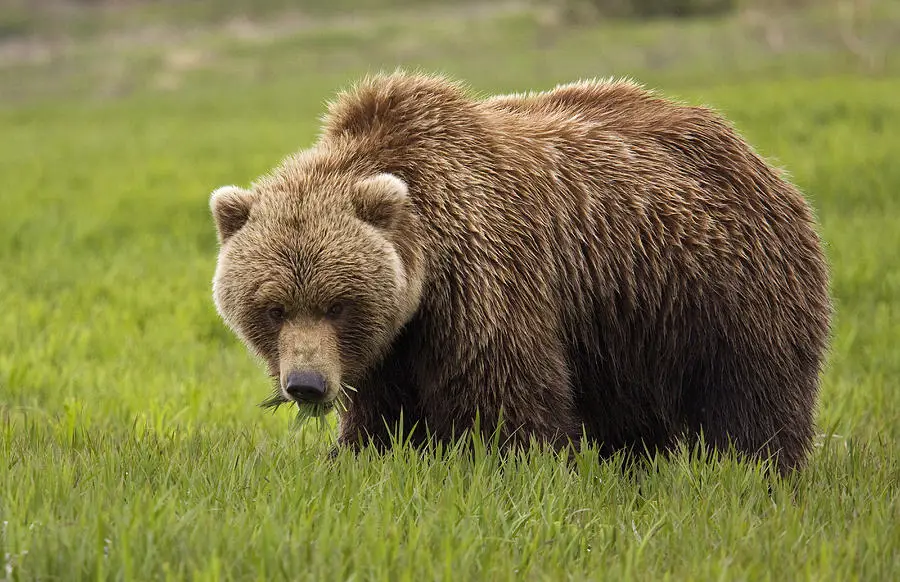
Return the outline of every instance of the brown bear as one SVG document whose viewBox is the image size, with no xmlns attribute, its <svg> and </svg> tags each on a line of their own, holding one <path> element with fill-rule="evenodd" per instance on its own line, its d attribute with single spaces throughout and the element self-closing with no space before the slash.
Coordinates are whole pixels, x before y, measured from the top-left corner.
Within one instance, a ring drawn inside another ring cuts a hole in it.
<svg viewBox="0 0 900 582">
<path fill-rule="evenodd" d="M 342 412 L 340 443 L 385 445 L 399 425 L 425 427 L 430 438 L 447 439 L 472 426 L 478 413 L 482 431 L 498 430 L 505 442 L 566 444 L 587 437 L 607 453 L 635 446 L 657 450 L 701 434 L 716 449 L 730 446 L 753 457 L 776 457 L 781 472 L 803 465 L 811 443 L 818 382 L 829 336 L 831 313 L 828 273 L 813 216 L 801 193 L 751 149 L 729 124 L 708 109 L 672 103 L 629 81 L 582 82 L 535 94 L 474 98 L 463 85 L 442 77 L 398 72 L 368 77 L 331 103 L 318 141 L 245 189 L 227 185 L 213 192 L 210 203 L 221 245 L 212 293 L 223 320 L 266 362 L 277 388 L 274 402 L 316 403 L 323 412 L 338 404 Z"/>
</svg>

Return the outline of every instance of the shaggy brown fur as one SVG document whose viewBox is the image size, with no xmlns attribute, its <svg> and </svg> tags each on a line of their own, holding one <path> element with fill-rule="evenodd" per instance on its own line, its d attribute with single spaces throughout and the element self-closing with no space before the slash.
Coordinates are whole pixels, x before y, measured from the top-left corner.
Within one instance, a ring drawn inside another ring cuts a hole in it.
<svg viewBox="0 0 900 582">
<path fill-rule="evenodd" d="M 216 192 L 211 201 L 222 245 L 215 283 L 215 299 L 223 317 L 267 363 L 282 386 L 290 369 L 316 369 L 328 379 L 328 402 L 343 398 L 349 409 L 341 418 L 341 442 L 352 443 L 365 434 L 382 444 L 401 418 L 425 425 L 439 439 L 470 426 L 478 409 L 484 430 L 494 429 L 502 410 L 504 435 L 519 443 L 532 436 L 557 444 L 579 439 L 583 431 L 609 452 L 632 446 L 664 448 L 681 436 L 696 437 L 701 430 L 714 447 L 730 444 L 750 456 L 776 454 L 781 471 L 802 465 L 811 442 L 818 380 L 829 333 L 831 311 L 827 270 L 811 211 L 799 192 L 754 152 L 727 123 L 708 109 L 672 104 L 628 82 L 583 82 L 532 95 L 472 99 L 460 85 L 441 78 L 399 73 L 367 79 L 332 103 L 319 140 L 246 190 L 228 186 Z M 341 383 L 355 386 L 357 393 L 341 392 Z"/>
</svg>

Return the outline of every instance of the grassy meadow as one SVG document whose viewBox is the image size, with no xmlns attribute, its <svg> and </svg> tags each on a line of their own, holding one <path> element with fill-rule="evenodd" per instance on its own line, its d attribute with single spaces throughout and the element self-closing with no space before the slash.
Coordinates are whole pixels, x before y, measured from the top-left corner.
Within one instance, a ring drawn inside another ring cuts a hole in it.
<svg viewBox="0 0 900 582">
<path fill-rule="evenodd" d="M 564 24 L 523 4 L 410 9 L 408 2 L 354 19 L 319 11 L 204 23 L 205 13 L 102 13 L 61 37 L 59 21 L 20 11 L 0 20 L 0 149 L 0 580 L 150 579 L 473 580 L 894 580 L 900 578 L 900 60 L 900 8 L 892 1 L 872 1 L 866 19 L 848 25 L 824 8 L 763 19 L 748 13 L 712 20 Z M 256 406 L 270 391 L 264 372 L 217 318 L 210 295 L 217 246 L 207 196 L 222 183 L 246 184 L 286 155 L 313 142 L 326 99 L 362 73 L 401 66 L 460 75 L 479 92 L 539 89 L 586 76 L 631 76 L 677 99 L 714 106 L 728 116 L 763 155 L 789 170 L 815 207 L 831 264 L 836 308 L 833 347 L 822 383 L 816 449 L 806 470 L 789 480 L 774 480 L 758 466 L 684 452 L 633 472 L 586 449 L 573 467 L 545 451 L 501 460 L 489 444 L 476 443 L 474 456 L 452 448 L 422 453 L 401 446 L 386 455 L 325 457 L 335 435 L 333 426 L 295 428 L 291 411 L 265 412 Z M 844 41 L 849 29 L 863 47 Z"/>
</svg>

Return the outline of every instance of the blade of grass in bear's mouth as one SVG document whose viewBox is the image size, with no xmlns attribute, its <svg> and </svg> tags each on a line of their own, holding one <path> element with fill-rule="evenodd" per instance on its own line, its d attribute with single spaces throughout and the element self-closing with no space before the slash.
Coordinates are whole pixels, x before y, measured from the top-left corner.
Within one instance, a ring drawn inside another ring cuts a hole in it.
<svg viewBox="0 0 900 582">
<path fill-rule="evenodd" d="M 313 418 L 323 416 L 332 410 L 335 406 L 334 401 L 330 402 L 313 404 L 297 402 L 298 417 L 305 418 Z"/>
</svg>

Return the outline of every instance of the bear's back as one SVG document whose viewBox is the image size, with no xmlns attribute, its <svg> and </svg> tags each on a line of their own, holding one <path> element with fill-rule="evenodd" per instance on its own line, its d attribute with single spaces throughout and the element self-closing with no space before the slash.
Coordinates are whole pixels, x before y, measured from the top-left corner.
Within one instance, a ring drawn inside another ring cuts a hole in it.
<svg viewBox="0 0 900 582">
<path fill-rule="evenodd" d="M 563 118 L 599 125 L 610 130 L 618 130 L 634 133 L 668 127 L 673 129 L 681 127 L 690 122 L 697 124 L 707 121 L 713 122 L 717 116 L 705 108 L 685 106 L 662 98 L 634 83 L 626 80 L 610 81 L 596 80 L 561 85 L 551 90 L 536 93 L 499 95 L 486 98 L 480 103 L 487 112 L 499 112 L 523 116 L 535 121 L 542 118 L 549 121 Z"/>
</svg>

